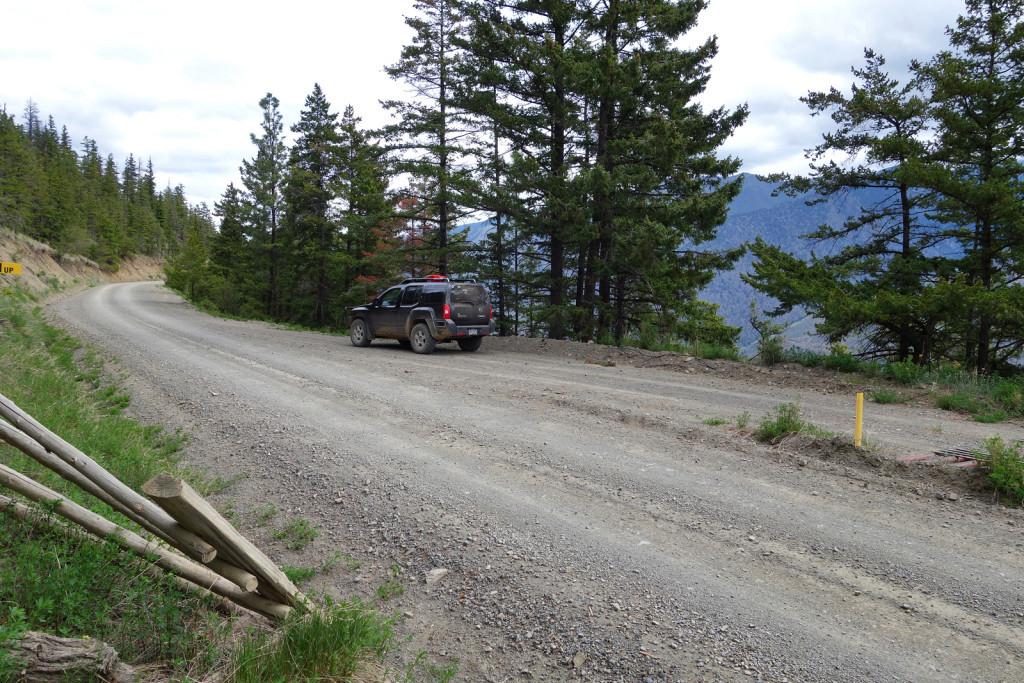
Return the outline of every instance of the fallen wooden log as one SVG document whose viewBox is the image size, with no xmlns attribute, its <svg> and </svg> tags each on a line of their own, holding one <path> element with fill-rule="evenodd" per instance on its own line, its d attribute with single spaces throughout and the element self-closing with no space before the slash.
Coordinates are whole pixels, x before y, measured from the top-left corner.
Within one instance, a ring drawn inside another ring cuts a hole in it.
<svg viewBox="0 0 1024 683">
<path fill-rule="evenodd" d="M 234 526 L 222 517 L 218 511 L 184 481 L 165 471 L 143 484 L 142 490 L 182 526 L 208 541 L 217 551 L 219 557 L 255 575 L 259 580 L 258 592 L 266 597 L 290 606 L 295 606 L 304 603 L 305 599 L 276 563 L 272 562 L 263 552 L 236 530 Z"/>
<path fill-rule="evenodd" d="M 129 550 L 168 571 L 174 572 L 199 587 L 226 598 L 246 608 L 275 619 L 284 620 L 290 612 L 291 608 L 253 592 L 244 591 L 208 568 L 173 553 L 156 542 L 149 542 L 140 536 L 69 500 L 11 468 L 0 464 L 0 484 L 34 501 L 53 503 L 53 513 L 74 523 L 101 539 L 113 536 L 119 539 Z M 31 509 L 4 496 L 0 496 L 0 506 L 17 516 L 37 522 L 47 522 L 46 517 L 40 511 Z"/>
<path fill-rule="evenodd" d="M 7 654 L 21 669 L 15 679 L 19 681 L 40 682 L 78 680 L 101 680 L 116 683 L 132 683 L 139 679 L 134 669 L 120 660 L 118 653 L 106 643 L 90 639 L 66 638 L 29 630 L 13 648 L 10 641 L 6 644 Z"/>
<path fill-rule="evenodd" d="M 210 562 L 217 553 L 211 545 L 176 522 L 160 508 L 124 484 L 80 451 L 55 435 L 22 411 L 6 397 L 0 394 L 0 412 L 13 426 L 0 422 L 0 438 L 67 480 L 102 500 L 172 546 L 202 562 Z"/>
</svg>

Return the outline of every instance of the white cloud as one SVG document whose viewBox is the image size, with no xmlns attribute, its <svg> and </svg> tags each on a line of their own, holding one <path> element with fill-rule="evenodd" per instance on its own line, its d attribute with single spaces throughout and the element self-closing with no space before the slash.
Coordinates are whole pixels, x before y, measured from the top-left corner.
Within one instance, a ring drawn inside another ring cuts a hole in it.
<svg viewBox="0 0 1024 683">
<path fill-rule="evenodd" d="M 402 18 L 413 11 L 411 0 L 357 0 L 226 3 L 215 0 L 144 3 L 133 0 L 57 0 L 47 3 L 9 3 L 4 12 L 5 35 L 0 50 L 0 105 L 19 118 L 29 98 L 78 142 L 87 135 L 120 164 L 131 153 L 141 162 L 151 158 L 161 186 L 183 184 L 190 201 L 213 205 L 229 182 L 238 182 L 237 167 L 253 154 L 249 133 L 258 133 L 262 116 L 257 103 L 269 91 L 279 98 L 286 128 L 295 122 L 314 83 L 319 83 L 337 113 L 350 103 L 367 126 L 378 126 L 389 120 L 377 101 L 403 97 L 402 87 L 383 74 L 383 66 L 395 62 L 411 33 Z M 896 73 L 912 58 L 926 59 L 946 46 L 945 29 L 963 9 L 962 0 L 835 0 L 712 0 L 693 37 L 695 43 L 717 33 L 720 47 L 704 102 L 707 107 L 751 105 L 750 119 L 723 150 L 744 160 L 745 171 L 800 170 L 803 149 L 817 145 L 824 122 L 809 117 L 799 97 L 812 90 L 849 86 L 851 66 L 861 64 L 863 48 L 869 45 L 885 56 Z"/>
</svg>

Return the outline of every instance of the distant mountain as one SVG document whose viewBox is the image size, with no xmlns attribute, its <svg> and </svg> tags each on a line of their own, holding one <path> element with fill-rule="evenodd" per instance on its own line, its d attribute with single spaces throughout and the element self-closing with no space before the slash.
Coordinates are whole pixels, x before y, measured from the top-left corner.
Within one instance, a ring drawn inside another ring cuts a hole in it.
<svg viewBox="0 0 1024 683">
<path fill-rule="evenodd" d="M 861 190 L 849 193 L 843 198 L 807 207 L 808 195 L 798 197 L 772 196 L 775 186 L 760 180 L 752 174 L 743 174 L 743 190 L 730 206 L 728 217 L 713 241 L 699 245 L 698 249 L 727 249 L 751 242 L 760 235 L 767 243 L 778 245 L 801 257 L 809 257 L 812 250 L 820 257 L 842 248 L 845 244 L 825 243 L 811 244 L 799 236 L 815 231 L 822 224 L 839 225 L 850 216 L 855 215 L 861 207 L 882 200 L 882 192 L 877 190 Z M 752 271 L 752 258 L 747 253 L 737 264 L 734 270 L 721 273 L 700 295 L 703 300 L 720 305 L 719 312 L 727 323 L 741 328 L 740 343 L 741 351 L 749 356 L 755 351 L 757 335 L 749 321 L 751 300 L 758 300 L 759 312 L 775 306 L 741 280 L 741 275 Z M 814 321 L 796 309 L 782 321 L 790 324 L 787 334 L 787 345 L 824 350 L 824 343 L 813 334 Z M 493 227 L 489 220 L 461 226 L 460 230 L 467 230 L 470 242 L 481 242 Z"/>
</svg>

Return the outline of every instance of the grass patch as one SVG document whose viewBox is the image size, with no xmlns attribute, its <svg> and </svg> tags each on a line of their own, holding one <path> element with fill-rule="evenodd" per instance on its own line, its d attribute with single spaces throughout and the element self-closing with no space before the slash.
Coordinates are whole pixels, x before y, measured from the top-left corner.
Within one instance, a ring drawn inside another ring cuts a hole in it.
<svg viewBox="0 0 1024 683">
<path fill-rule="evenodd" d="M 271 503 L 267 503 L 267 504 L 256 509 L 252 512 L 255 516 L 255 522 L 257 526 L 264 526 L 279 513 L 277 507 Z"/>
<path fill-rule="evenodd" d="M 209 600 L 181 589 L 168 574 L 151 572 L 151 565 L 122 551 L 115 543 L 72 536 L 0 513 L 0 643 L 18 639 L 29 629 L 70 637 L 84 637 L 104 641 L 116 649 L 124 661 L 143 668 L 152 680 L 206 680 L 212 672 L 223 671 L 227 681 L 345 680 L 364 656 L 374 659 L 393 646 L 390 622 L 360 603 L 330 604 L 307 619 L 296 619 L 277 630 L 253 635 L 236 647 L 232 620 L 218 614 Z M 43 321 L 34 295 L 5 286 L 0 291 L 0 392 L 65 440 L 79 448 L 134 490 L 157 473 L 168 470 L 189 481 L 200 492 L 226 484 L 180 466 L 179 453 L 188 435 L 140 425 L 121 414 L 128 398 L 116 388 L 117 379 L 84 344 Z M 1 461 L 112 521 L 138 531 L 134 524 L 9 446 L 0 445 Z M 315 537 L 316 528 L 304 521 L 288 528 L 298 544 Z M 0 680 L 18 680 L 18 671 L 0 646 Z M 317 571 L 327 571 L 339 563 L 351 569 L 359 561 L 337 554 Z M 267 522 L 278 510 L 270 504 L 264 508 Z M 225 503 L 226 516 L 233 516 L 234 501 Z M 434 669 L 417 657 L 417 667 Z"/>
<path fill-rule="evenodd" d="M 985 453 L 988 455 L 983 464 L 989 480 L 995 488 L 1015 505 L 1024 505 L 1024 454 L 1022 454 L 1022 442 L 1005 443 L 999 436 L 984 440 Z"/>
<path fill-rule="evenodd" d="M 391 576 L 377 590 L 378 597 L 384 601 L 404 594 L 404 587 L 401 583 L 399 578 L 402 574 L 402 570 L 400 566 L 396 564 L 392 564 L 391 569 Z"/>
<path fill-rule="evenodd" d="M 255 634 L 245 642 L 235 655 L 231 680 L 235 683 L 264 683 L 268 681 L 336 681 L 351 680 L 358 670 L 360 660 L 380 658 L 394 646 L 393 619 L 385 619 L 358 601 L 334 605 L 328 597 L 326 606 L 306 616 L 291 618 L 279 632 Z"/>
<path fill-rule="evenodd" d="M 803 420 L 801 414 L 801 408 L 799 404 L 790 402 L 775 407 L 762 420 L 755 433 L 756 437 L 761 441 L 775 443 L 788 436 L 799 434 L 806 434 L 819 437 L 830 438 L 836 436 L 836 434 L 820 428 Z"/>
<path fill-rule="evenodd" d="M 900 392 L 886 388 L 882 388 L 870 391 L 872 400 L 880 404 L 901 404 L 909 401 L 909 397 Z"/>
<path fill-rule="evenodd" d="M 307 520 L 299 518 L 292 518 L 283 529 L 271 531 L 271 535 L 276 539 L 284 541 L 286 546 L 293 550 L 300 550 L 317 538 L 319 534 L 319 527 L 315 527 Z"/>
</svg>

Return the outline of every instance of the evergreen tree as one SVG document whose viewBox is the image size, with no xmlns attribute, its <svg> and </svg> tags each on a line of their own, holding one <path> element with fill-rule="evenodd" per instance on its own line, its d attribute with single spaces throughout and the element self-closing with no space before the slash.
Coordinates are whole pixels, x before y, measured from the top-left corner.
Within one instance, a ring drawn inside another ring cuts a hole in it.
<svg viewBox="0 0 1024 683">
<path fill-rule="evenodd" d="M 812 205 L 844 197 L 852 190 L 871 190 L 882 198 L 863 207 L 840 226 L 824 225 L 804 238 L 814 242 L 843 245 L 836 255 L 812 257 L 808 264 L 759 239 L 751 248 L 756 258 L 754 274 L 743 278 L 756 288 L 780 301 L 779 314 L 801 304 L 809 314 L 821 319 L 816 329 L 835 345 L 854 335 L 867 341 L 866 354 L 925 363 L 950 350 L 939 334 L 946 313 L 934 289 L 940 260 L 928 254 L 943 240 L 936 227 L 924 217 L 932 195 L 916 186 L 918 171 L 927 154 L 924 140 L 931 126 L 928 99 L 917 78 L 901 85 L 886 72 L 884 58 L 868 48 L 865 52 L 865 67 L 850 69 L 856 78 L 849 95 L 833 87 L 827 92 L 812 92 L 803 98 L 813 116 L 829 114 L 837 127 L 823 136 L 823 142 L 806 153 L 812 164 L 810 177 L 771 176 L 766 180 L 782 182 L 781 190 L 790 194 L 813 191 Z"/>
<path fill-rule="evenodd" d="M 276 315 L 280 314 L 281 291 L 281 253 L 279 235 L 284 203 L 282 194 L 288 159 L 288 152 L 283 136 L 282 116 L 279 110 L 280 101 L 269 92 L 259 103 L 263 113 L 262 136 L 251 134 L 250 139 L 257 148 L 256 156 L 251 160 L 244 161 L 240 170 L 242 181 L 248 193 L 247 203 L 249 210 L 248 220 L 252 237 L 251 248 L 257 252 L 252 262 L 251 280 L 263 288 L 259 295 L 267 314 Z"/>
<path fill-rule="evenodd" d="M 964 361 L 981 372 L 992 371 L 1024 349 L 1024 288 L 1019 286 L 1024 276 L 1024 106 L 1024 0 L 966 0 L 966 12 L 948 32 L 951 48 L 918 69 L 932 91 L 933 114 L 938 122 L 938 139 L 933 162 L 923 169 L 920 183 L 940 195 L 934 212 L 964 252 L 955 263 L 955 296 L 950 308 L 963 314 L 949 319 L 962 337 Z"/>
<path fill-rule="evenodd" d="M 396 237 L 387 227 L 394 212 L 394 202 L 389 189 L 389 176 L 386 170 L 383 149 L 360 128 L 360 120 L 350 105 L 345 110 L 339 125 L 338 167 L 334 202 L 340 234 L 339 286 L 338 307 L 360 303 L 379 288 L 375 283 L 382 278 L 390 278 L 400 271 Z"/>
<path fill-rule="evenodd" d="M 712 280 L 718 270 L 730 267 L 741 254 L 739 250 L 723 253 L 698 250 L 699 245 L 714 238 L 725 219 L 729 202 L 740 192 L 740 182 L 725 180 L 739 171 L 739 160 L 716 157 L 716 151 L 747 117 L 746 106 L 731 112 L 721 108 L 706 113 L 695 98 L 706 89 L 717 44 L 713 38 L 691 51 L 675 47 L 680 38 L 695 27 L 703 1 L 636 0 L 605 0 L 590 18 L 590 31 L 599 41 L 588 51 L 586 95 L 595 105 L 597 117 L 595 164 L 588 177 L 594 195 L 593 218 L 599 243 L 598 289 L 602 314 L 598 319 L 597 336 L 611 332 L 618 343 L 643 323 L 653 324 L 668 339 L 682 336 L 691 342 L 732 344 L 739 330 L 725 327 L 713 308 L 697 299 L 697 293 Z"/>
<path fill-rule="evenodd" d="M 338 167 L 339 137 L 337 127 L 337 114 L 333 113 L 319 85 L 315 84 L 313 91 L 307 98 L 299 120 L 291 129 L 297 136 L 291 150 L 284 194 L 286 205 L 285 223 L 288 254 L 292 276 L 291 318 L 325 327 L 330 323 L 329 300 L 334 289 L 337 263 L 337 225 L 331 211 L 331 203 L 335 196 Z"/>
<path fill-rule="evenodd" d="M 466 143 L 470 131 L 465 126 L 464 113 L 452 98 L 462 52 L 455 40 L 463 30 L 463 19 L 458 10 L 458 3 L 451 0 L 416 0 L 413 7 L 420 15 L 406 18 L 406 22 L 416 33 L 411 44 L 404 48 L 399 62 L 386 68 L 387 73 L 394 79 L 403 81 L 412 88 L 413 96 L 409 101 L 384 101 L 384 106 L 401 119 L 386 130 L 391 144 L 398 154 L 393 167 L 396 174 L 406 173 L 421 182 L 410 186 L 427 192 L 421 196 L 414 196 L 420 205 L 427 206 L 437 226 L 434 231 L 437 272 L 448 274 L 449 234 L 465 215 L 466 194 L 471 186 L 471 174 L 465 164 L 468 150 Z"/>
<path fill-rule="evenodd" d="M 586 227 L 588 199 L 579 174 L 582 153 L 579 144 L 583 134 L 581 86 L 578 77 L 579 42 L 583 39 L 588 11 L 586 4 L 572 0 L 553 0 L 549 2 L 489 0 L 467 4 L 466 12 L 473 20 L 468 48 L 474 56 L 467 66 L 466 107 L 487 120 L 493 136 L 506 143 L 511 158 L 501 185 L 495 185 L 483 205 L 509 219 L 498 224 L 536 243 L 521 250 L 520 255 L 539 261 L 534 267 L 520 269 L 522 284 L 543 307 L 532 322 L 544 322 L 548 337 L 564 338 L 566 318 L 573 315 L 568 306 L 567 242 L 578 242 Z"/>
<path fill-rule="evenodd" d="M 4 112 L 0 112 L 0 223 L 14 231 L 27 234 L 35 222 L 41 185 L 44 182 L 29 141 L 13 118 Z"/>
</svg>

